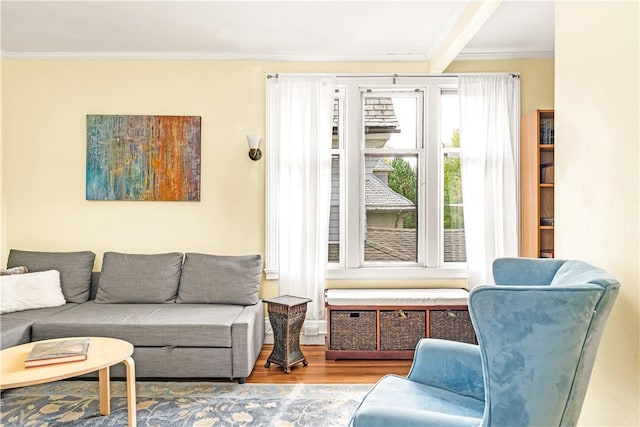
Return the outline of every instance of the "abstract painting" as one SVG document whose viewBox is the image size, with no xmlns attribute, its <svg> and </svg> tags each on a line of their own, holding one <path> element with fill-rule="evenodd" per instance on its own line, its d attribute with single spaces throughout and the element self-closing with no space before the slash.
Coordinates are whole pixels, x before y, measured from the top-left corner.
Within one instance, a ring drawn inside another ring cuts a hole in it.
<svg viewBox="0 0 640 427">
<path fill-rule="evenodd" d="M 170 201 L 200 201 L 201 116 L 113 115 L 86 115 L 87 135 L 86 200 Z"/>
</svg>

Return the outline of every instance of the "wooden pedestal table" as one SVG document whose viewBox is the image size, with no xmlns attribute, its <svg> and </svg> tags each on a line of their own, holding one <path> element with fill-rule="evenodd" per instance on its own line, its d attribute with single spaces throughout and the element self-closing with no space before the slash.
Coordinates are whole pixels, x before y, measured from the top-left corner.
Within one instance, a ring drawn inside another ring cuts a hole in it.
<svg viewBox="0 0 640 427">
<path fill-rule="evenodd" d="M 305 367 L 309 364 L 299 347 L 299 341 L 300 331 L 305 319 L 307 308 L 307 303 L 311 301 L 310 299 L 286 295 L 267 300 L 269 317 L 273 332 L 274 340 L 274 347 L 271 354 L 267 359 L 264 367 L 268 368 L 272 362 L 281 366 L 286 374 L 291 373 L 291 367 L 301 361 Z"/>
<path fill-rule="evenodd" d="M 99 411 L 101 415 L 110 415 L 110 383 L 109 368 L 119 363 L 124 363 L 126 370 L 128 417 L 128 427 L 136 426 L 136 411 L 135 364 L 131 356 L 133 352 L 133 344 L 119 339 L 96 337 L 89 337 L 90 343 L 86 360 L 25 368 L 24 363 L 34 344 L 33 342 L 5 349 L 0 352 L 1 367 L 0 384 L 0 390 L 46 383 L 74 377 L 96 371 L 99 371 Z"/>
</svg>

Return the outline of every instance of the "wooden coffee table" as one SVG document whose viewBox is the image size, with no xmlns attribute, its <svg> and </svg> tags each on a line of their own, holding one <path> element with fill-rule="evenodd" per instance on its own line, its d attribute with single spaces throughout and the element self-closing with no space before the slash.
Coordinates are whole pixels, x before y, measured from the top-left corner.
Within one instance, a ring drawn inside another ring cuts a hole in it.
<svg viewBox="0 0 640 427">
<path fill-rule="evenodd" d="M 87 359 L 83 361 L 79 361 L 26 368 L 24 366 L 24 361 L 34 344 L 33 342 L 5 349 L 0 352 L 0 390 L 46 383 L 78 376 L 95 371 L 99 371 L 99 387 L 100 415 L 110 415 L 110 381 L 109 368 L 119 363 L 124 363 L 126 370 L 126 382 L 128 413 L 128 423 L 130 427 L 136 426 L 136 406 L 135 367 L 134 360 L 130 357 L 133 353 L 133 344 L 119 339 L 99 337 L 90 337 L 90 342 Z M 70 339 L 75 337 L 62 338 Z"/>
</svg>

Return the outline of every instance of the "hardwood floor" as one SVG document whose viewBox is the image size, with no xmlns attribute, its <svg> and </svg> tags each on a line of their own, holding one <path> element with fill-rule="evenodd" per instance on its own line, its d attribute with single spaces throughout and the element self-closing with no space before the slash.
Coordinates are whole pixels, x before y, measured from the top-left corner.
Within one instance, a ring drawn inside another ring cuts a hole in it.
<svg viewBox="0 0 640 427">
<path fill-rule="evenodd" d="M 301 350 L 307 359 L 309 365 L 304 367 L 302 363 L 297 364 L 291 368 L 291 374 L 285 374 L 280 366 L 273 364 L 268 368 L 263 367 L 267 358 L 271 353 L 273 345 L 265 345 L 262 350 L 252 373 L 247 379 L 247 383 L 296 383 L 319 384 L 373 384 L 384 375 L 392 373 L 397 375 L 406 376 L 411 366 L 412 360 L 339 360 L 335 361 L 325 360 L 324 346 L 300 346 Z"/>
</svg>

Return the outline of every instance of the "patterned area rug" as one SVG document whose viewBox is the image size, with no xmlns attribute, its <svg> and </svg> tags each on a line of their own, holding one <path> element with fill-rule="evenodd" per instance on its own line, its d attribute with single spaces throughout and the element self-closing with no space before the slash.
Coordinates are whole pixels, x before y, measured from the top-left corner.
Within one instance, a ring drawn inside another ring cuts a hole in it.
<svg viewBox="0 0 640 427">
<path fill-rule="evenodd" d="M 136 385 L 138 426 L 191 426 L 195 427 L 216 426 L 264 426 L 285 427 L 296 426 L 305 427 L 346 426 L 354 410 L 371 385 L 250 384 L 195 382 L 140 382 Z M 0 400 L 0 426 L 32 426 L 45 427 L 62 425 L 67 426 L 127 426 L 126 390 L 124 381 L 111 381 L 111 415 L 99 416 L 98 381 L 60 381 L 53 383 L 4 391 Z"/>
</svg>

